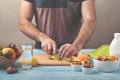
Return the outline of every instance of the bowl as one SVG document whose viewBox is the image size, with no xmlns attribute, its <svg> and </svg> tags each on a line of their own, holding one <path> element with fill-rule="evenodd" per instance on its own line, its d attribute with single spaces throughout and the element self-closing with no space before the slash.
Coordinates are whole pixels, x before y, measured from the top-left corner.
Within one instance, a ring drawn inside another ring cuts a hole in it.
<svg viewBox="0 0 120 80">
<path fill-rule="evenodd" d="M 87 68 L 83 66 L 82 67 L 82 72 L 86 74 L 92 74 L 94 71 L 94 67 L 88 68 Z"/>
<path fill-rule="evenodd" d="M 82 70 L 82 69 L 81 66 L 82 68 L 82 63 L 80 62 L 72 62 L 71 64 L 72 70 L 78 72 Z"/>
<path fill-rule="evenodd" d="M 81 67 L 81 65 L 73 64 L 71 66 L 73 71 L 74 71 L 78 72 L 82 70 Z"/>
<path fill-rule="evenodd" d="M 98 70 L 104 72 L 112 72 L 117 70 L 119 66 L 119 59 L 115 61 L 109 61 L 111 62 L 106 61 L 102 61 L 95 59 L 94 60 L 94 67 Z"/>
<path fill-rule="evenodd" d="M 88 63 L 84 63 L 82 67 L 82 72 L 86 74 L 92 74 L 94 71 L 94 65 L 90 62 L 86 62 Z"/>
</svg>

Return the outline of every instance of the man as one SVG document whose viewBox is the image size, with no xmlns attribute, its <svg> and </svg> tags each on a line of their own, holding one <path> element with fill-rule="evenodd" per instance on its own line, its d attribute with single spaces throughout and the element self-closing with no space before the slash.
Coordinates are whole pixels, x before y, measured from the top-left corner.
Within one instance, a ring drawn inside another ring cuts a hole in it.
<svg viewBox="0 0 120 80">
<path fill-rule="evenodd" d="M 49 54 L 55 54 L 57 48 L 60 48 L 59 54 L 60 52 L 60 58 L 71 57 L 69 56 L 77 55 L 77 54 L 84 46 L 88 40 L 89 40 L 95 29 L 96 24 L 95 9 L 95 0 L 22 0 L 21 4 L 20 13 L 20 28 L 23 33 L 32 39 L 36 41 L 36 43 L 35 47 L 37 48 L 41 48 L 46 52 Z M 35 15 L 36 25 L 32 24 L 31 19 L 32 21 L 33 15 Z"/>
</svg>

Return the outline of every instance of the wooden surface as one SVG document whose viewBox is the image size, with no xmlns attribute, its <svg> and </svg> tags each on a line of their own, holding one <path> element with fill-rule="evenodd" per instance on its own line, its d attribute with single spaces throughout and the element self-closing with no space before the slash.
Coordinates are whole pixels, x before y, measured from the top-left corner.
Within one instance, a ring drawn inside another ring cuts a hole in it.
<svg viewBox="0 0 120 80">
<path fill-rule="evenodd" d="M 63 60 L 62 61 L 54 60 L 49 60 L 48 57 L 50 55 L 44 54 L 38 54 L 33 56 L 37 59 L 39 65 L 46 66 L 70 66 L 70 63 Z"/>
</svg>

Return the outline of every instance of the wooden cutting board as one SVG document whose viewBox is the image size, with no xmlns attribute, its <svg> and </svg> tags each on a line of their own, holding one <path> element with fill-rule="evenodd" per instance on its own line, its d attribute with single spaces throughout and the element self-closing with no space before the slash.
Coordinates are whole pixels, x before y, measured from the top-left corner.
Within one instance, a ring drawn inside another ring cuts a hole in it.
<svg viewBox="0 0 120 80">
<path fill-rule="evenodd" d="M 39 54 L 32 56 L 35 57 L 37 60 L 39 65 L 46 66 L 70 66 L 70 62 L 67 62 L 63 60 L 62 61 L 54 60 L 49 60 L 48 57 L 50 55 L 44 54 Z"/>
</svg>

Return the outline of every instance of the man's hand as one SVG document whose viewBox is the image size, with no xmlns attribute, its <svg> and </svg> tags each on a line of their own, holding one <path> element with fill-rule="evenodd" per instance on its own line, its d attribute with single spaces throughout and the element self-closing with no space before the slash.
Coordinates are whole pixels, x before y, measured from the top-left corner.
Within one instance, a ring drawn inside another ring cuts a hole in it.
<svg viewBox="0 0 120 80">
<path fill-rule="evenodd" d="M 57 47 L 55 41 L 51 39 L 47 36 L 43 36 L 45 37 L 41 40 L 41 46 L 46 53 L 47 51 L 47 53 L 52 55 L 53 53 L 53 55 L 56 54 L 56 49 Z"/>
<path fill-rule="evenodd" d="M 78 56 L 77 55 L 79 51 L 79 50 L 75 45 L 67 43 L 68 44 L 65 44 L 60 47 L 60 58 L 63 59 L 66 57 L 70 57 L 74 55 L 74 56 Z"/>
</svg>

